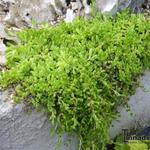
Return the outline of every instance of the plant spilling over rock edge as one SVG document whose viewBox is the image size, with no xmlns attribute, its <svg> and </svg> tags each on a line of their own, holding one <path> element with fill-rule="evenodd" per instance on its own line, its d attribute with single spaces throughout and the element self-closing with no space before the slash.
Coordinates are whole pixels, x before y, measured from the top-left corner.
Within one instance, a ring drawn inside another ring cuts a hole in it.
<svg viewBox="0 0 150 150">
<path fill-rule="evenodd" d="M 52 123 L 57 124 L 59 133 L 70 132 L 75 132 L 79 135 L 81 148 L 84 150 L 98 150 L 105 149 L 105 146 L 109 139 L 108 132 L 111 122 L 116 115 L 116 107 L 121 104 L 126 102 L 127 98 L 135 89 L 139 75 L 145 71 L 150 65 L 150 21 L 140 14 L 137 15 L 125 13 L 118 14 L 115 20 L 102 16 L 98 16 L 91 20 L 78 19 L 71 24 L 62 23 L 55 27 L 46 27 L 42 29 L 27 29 L 18 34 L 22 42 L 17 45 L 11 45 L 7 50 L 7 70 L 1 74 L 0 81 L 1 88 L 15 87 L 15 94 L 14 98 L 16 102 L 24 101 L 38 108 L 46 110 Z"/>
</svg>

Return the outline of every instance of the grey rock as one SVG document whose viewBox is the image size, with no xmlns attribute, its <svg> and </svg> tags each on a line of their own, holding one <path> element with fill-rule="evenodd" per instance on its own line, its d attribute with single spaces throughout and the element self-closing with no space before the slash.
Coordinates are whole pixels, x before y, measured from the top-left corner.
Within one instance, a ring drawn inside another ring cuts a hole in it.
<svg viewBox="0 0 150 150">
<path fill-rule="evenodd" d="M 84 14 L 82 15 L 86 18 L 90 18 L 91 12 L 91 7 L 87 2 L 87 0 L 83 0 L 83 3 L 82 1 L 84 9 L 83 12 Z"/>
<path fill-rule="evenodd" d="M 47 116 L 45 113 L 41 113 L 34 110 L 33 109 L 31 113 L 27 113 L 25 109 L 23 104 L 15 105 L 9 101 L 0 104 L 0 150 L 36 150 L 34 149 L 41 150 L 55 150 L 58 144 L 58 137 L 60 137 L 56 134 L 52 137 L 50 134 L 52 127 L 52 126 L 49 121 L 48 122 Z M 76 150 L 78 145 L 78 141 L 76 137 L 74 135 L 74 137 L 66 133 L 66 134 L 63 135 L 62 139 L 62 143 L 58 149 L 63 150 Z"/>
<path fill-rule="evenodd" d="M 30 1 L 30 0 L 23 1 L 19 0 L 19 1 L 14 4 L 16 5 L 10 5 L 9 8 L 9 12 L 4 20 L 6 23 L 12 26 L 15 26 L 20 28 L 28 26 L 30 27 L 32 26 L 32 22 L 35 21 L 39 24 L 45 22 L 49 22 L 49 21 L 54 19 L 55 18 L 54 14 L 51 13 L 51 9 L 49 9 L 50 3 L 46 2 L 44 4 L 42 0 L 34 0 Z"/>
<path fill-rule="evenodd" d="M 72 9 L 67 9 L 65 21 L 66 23 L 70 23 L 74 20 L 75 16 L 75 15 Z"/>
<path fill-rule="evenodd" d="M 20 28 L 28 27 L 32 27 L 32 22 L 37 22 L 35 23 L 39 24 L 47 22 L 50 23 L 51 21 L 56 19 L 57 16 L 62 15 L 63 15 L 63 8 L 66 8 L 66 5 L 65 0 L 25 0 L 16 0 L 12 1 L 1 1 L 0 6 L 0 15 L 1 21 L 5 22 L 6 24 L 10 26 L 14 26 Z M 3 9 L 4 5 L 8 11 L 7 13 L 4 13 L 5 10 Z"/>
<path fill-rule="evenodd" d="M 0 3 L 0 22 L 4 22 L 8 25 L 10 26 L 14 26 L 20 28 L 29 27 L 33 27 L 33 22 L 35 22 L 39 25 L 46 22 L 47 23 L 56 22 L 58 22 L 56 21 L 63 17 L 60 17 L 66 15 L 67 11 L 67 5 L 65 0 L 1 0 Z M 141 10 L 141 4 L 146 3 L 145 0 L 96 0 L 96 5 L 99 11 L 103 13 L 107 12 L 113 15 L 116 14 L 117 11 L 121 11 L 127 8 L 131 8 L 134 12 L 140 12 Z M 91 13 L 91 7 L 88 3 L 87 0 L 79 1 L 81 0 L 76 0 L 76 2 L 72 1 L 70 2 L 71 10 L 73 10 L 75 14 L 75 16 L 84 16 L 85 18 L 89 18 Z M 149 5 L 149 0 L 148 0 L 147 5 Z"/>
<path fill-rule="evenodd" d="M 1 0 L 1 4 L 2 2 L 5 3 L 15 3 L 17 1 L 15 0 Z"/>
<path fill-rule="evenodd" d="M 4 47 L 5 47 L 3 43 L 2 44 L 3 39 L 7 39 L 7 40 L 15 42 L 13 43 L 18 43 L 19 41 L 19 40 L 16 35 L 17 34 L 15 33 L 20 31 L 20 29 L 14 28 L 12 27 L 13 30 L 12 31 L 13 34 L 10 35 L 8 32 L 10 31 L 8 30 L 6 25 L 5 24 L 0 22 L 0 47 L 1 45 L 0 49 L 1 47 L 0 52 L 1 54 L 1 51 L 5 49 Z"/>
<path fill-rule="evenodd" d="M 5 54 L 6 46 L 4 45 L 2 40 L 0 40 L 0 65 L 4 65 L 6 63 L 6 59 Z"/>
<path fill-rule="evenodd" d="M 6 32 L 5 29 L 5 25 L 1 23 L 0 24 L 0 37 L 1 39 L 5 38 L 9 39 L 10 38 Z"/>
<path fill-rule="evenodd" d="M 10 27 L 24 28 L 25 27 L 33 27 L 33 22 L 35 22 L 39 25 L 46 22 L 47 23 L 55 22 L 61 18 L 63 18 L 62 16 L 66 15 L 68 9 L 67 7 L 66 0 L 3 0 L 5 1 L 0 1 L 0 21 L 5 23 L 6 24 Z M 71 10 L 74 11 L 75 16 L 88 16 L 90 13 L 90 7 L 87 3 L 87 0 L 83 0 L 83 2 L 82 2 L 79 0 L 78 0 L 75 2 L 72 1 L 70 4 L 71 6 Z M 4 8 L 5 6 L 5 10 Z"/>
<path fill-rule="evenodd" d="M 145 0 L 110 0 L 112 1 L 108 0 L 96 0 L 96 4 L 99 11 L 100 10 L 102 13 L 107 12 L 111 13 L 113 16 L 116 12 L 117 14 L 117 11 L 123 11 L 124 9 L 129 8 L 133 11 L 136 12 L 140 12 L 141 6 L 141 5 L 145 3 Z"/>
<path fill-rule="evenodd" d="M 99 11 L 100 10 L 102 13 L 107 12 L 113 11 L 111 10 L 118 4 L 118 0 L 110 0 L 112 1 L 108 0 L 96 0 L 96 5 Z"/>
<path fill-rule="evenodd" d="M 79 1 L 75 2 L 71 2 L 71 6 L 72 10 L 78 10 L 79 9 L 80 10 L 82 6 L 81 2 Z"/>
</svg>

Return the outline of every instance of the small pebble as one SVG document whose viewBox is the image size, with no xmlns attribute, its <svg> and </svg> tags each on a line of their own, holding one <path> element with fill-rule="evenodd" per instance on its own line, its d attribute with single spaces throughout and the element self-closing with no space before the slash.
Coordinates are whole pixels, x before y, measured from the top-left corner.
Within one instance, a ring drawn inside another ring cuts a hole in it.
<svg viewBox="0 0 150 150">
<path fill-rule="evenodd" d="M 2 39 L 0 42 L 0 65 L 4 65 L 6 63 L 6 59 L 5 54 L 6 46 L 4 45 Z"/>
</svg>

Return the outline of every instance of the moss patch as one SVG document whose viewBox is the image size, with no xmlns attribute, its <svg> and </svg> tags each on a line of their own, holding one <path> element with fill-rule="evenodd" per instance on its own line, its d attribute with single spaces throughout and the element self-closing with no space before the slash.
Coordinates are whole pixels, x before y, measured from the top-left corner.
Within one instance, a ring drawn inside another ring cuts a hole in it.
<svg viewBox="0 0 150 150">
<path fill-rule="evenodd" d="M 139 75 L 145 71 L 150 65 L 150 21 L 140 14 L 139 15 L 124 13 L 118 14 L 115 20 L 108 17 L 98 16 L 90 20 L 77 19 L 71 24 L 62 23 L 55 27 L 48 27 L 41 29 L 27 29 L 18 34 L 22 42 L 17 45 L 11 45 L 7 50 L 7 70 L 0 75 L 0 84 L 1 88 L 15 87 L 15 94 L 14 98 L 16 102 L 24 101 L 40 109 L 43 109 L 48 112 L 51 123 L 57 123 L 59 133 L 70 132 L 75 132 L 79 135 L 81 147 L 84 150 L 98 150 L 105 149 L 105 146 L 109 139 L 108 132 L 111 122 L 116 116 L 116 107 L 121 104 L 126 102 L 129 95 L 133 93 L 137 84 Z"/>
</svg>

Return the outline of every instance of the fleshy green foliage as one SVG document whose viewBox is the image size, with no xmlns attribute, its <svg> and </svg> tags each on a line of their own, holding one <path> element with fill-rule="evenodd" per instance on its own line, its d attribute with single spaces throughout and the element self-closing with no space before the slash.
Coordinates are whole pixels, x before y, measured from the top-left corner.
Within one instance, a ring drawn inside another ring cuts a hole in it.
<svg viewBox="0 0 150 150">
<path fill-rule="evenodd" d="M 148 145 L 145 143 L 141 141 L 134 141 L 134 142 L 133 144 L 131 140 L 131 143 L 128 144 L 130 148 L 130 150 L 149 150 Z"/>
<path fill-rule="evenodd" d="M 36 107 L 47 111 L 51 122 L 57 123 L 59 133 L 70 132 L 75 132 L 79 135 L 81 147 L 84 150 L 98 150 L 105 149 L 105 144 L 109 141 L 108 130 L 112 120 L 116 115 L 116 107 L 121 104 L 126 102 L 127 98 L 134 91 L 137 80 L 140 74 L 149 67 L 150 61 L 150 32 L 150 23 L 148 19 L 142 15 L 122 13 L 123 14 L 118 14 L 115 20 L 104 17 L 95 17 L 95 19 L 87 20 L 79 19 L 70 24 L 61 23 L 59 26 L 40 29 L 29 29 L 22 31 L 19 35 L 22 42 L 16 46 L 10 46 L 7 51 L 7 71 L 1 74 L 1 79 L 0 84 L 2 88 L 15 87 L 16 92 L 15 97 L 16 102 L 19 102 L 23 100 Z"/>
<path fill-rule="evenodd" d="M 115 146 L 114 150 L 149 150 L 149 144 L 150 142 L 145 140 L 146 141 L 133 140 L 129 140 L 128 143 L 124 143 L 122 135 L 120 136 L 118 136 L 116 142 L 115 141 Z"/>
</svg>

